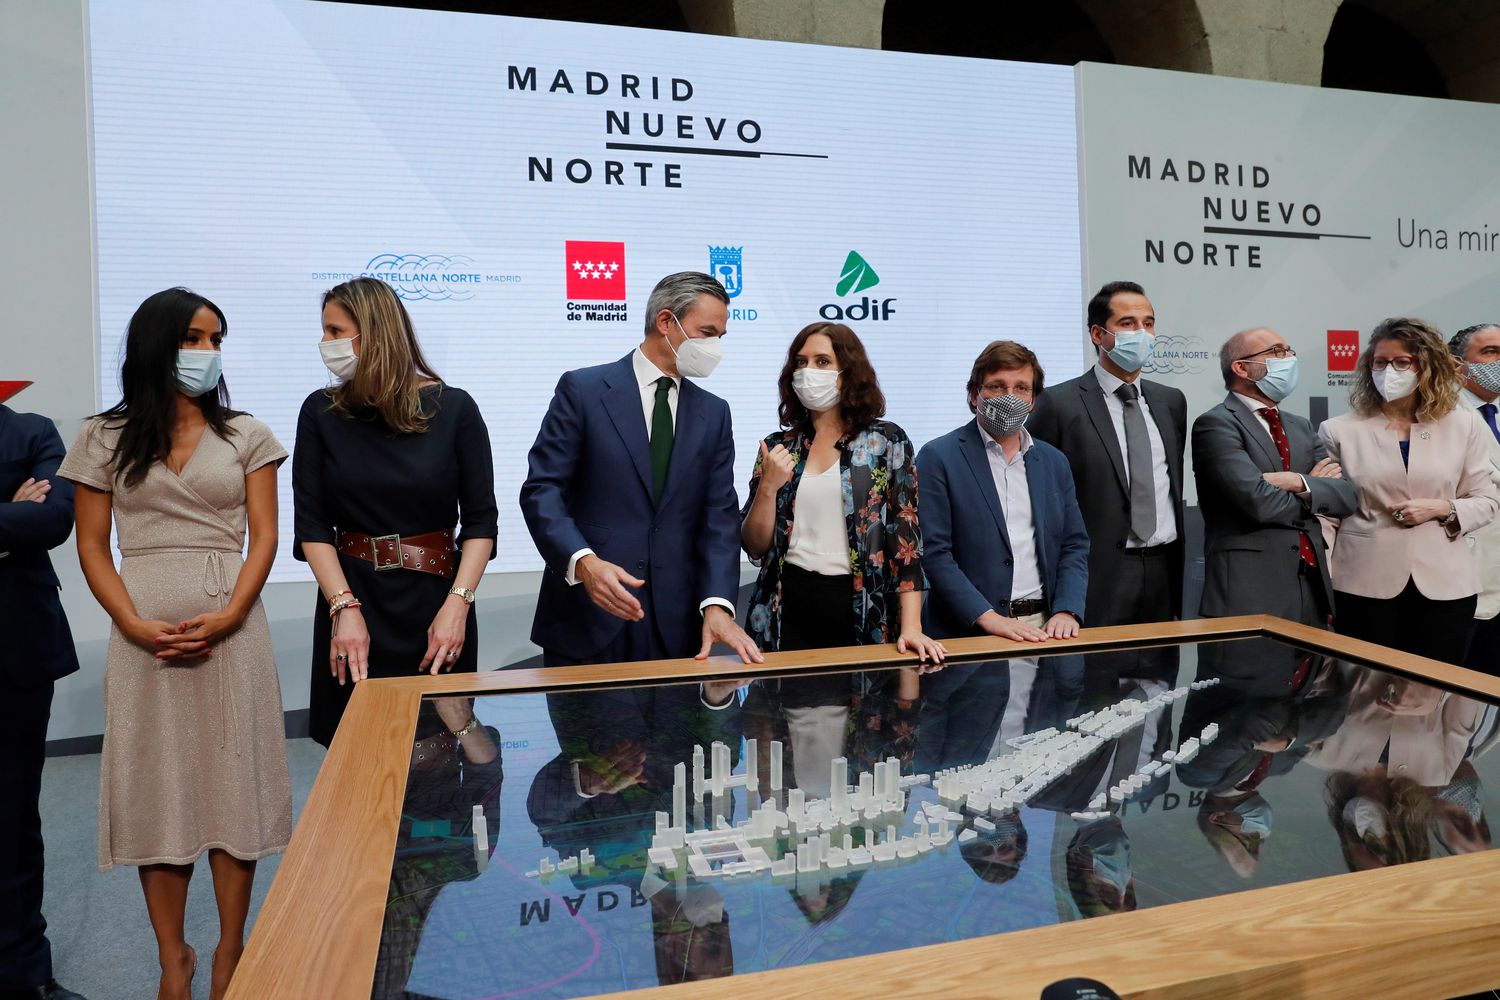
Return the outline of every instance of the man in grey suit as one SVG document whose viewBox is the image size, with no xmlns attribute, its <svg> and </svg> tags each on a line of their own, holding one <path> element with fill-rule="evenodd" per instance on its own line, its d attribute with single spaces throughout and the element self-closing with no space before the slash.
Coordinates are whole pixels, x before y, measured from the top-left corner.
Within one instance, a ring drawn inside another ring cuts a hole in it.
<svg viewBox="0 0 1500 1000">
<path fill-rule="evenodd" d="M 1193 467 L 1205 526 L 1205 584 L 1199 613 L 1206 617 L 1266 613 L 1318 627 L 1328 627 L 1334 609 L 1327 555 L 1317 515 L 1341 518 L 1353 513 L 1359 503 L 1354 482 L 1344 479 L 1306 418 L 1282 410 L 1278 404 L 1296 387 L 1296 353 L 1276 331 L 1257 327 L 1233 335 L 1220 349 L 1220 367 L 1228 393 L 1224 401 L 1195 419 L 1192 436 Z"/>
<path fill-rule="evenodd" d="M 1477 412 L 1489 431 L 1490 477 L 1500 487 L 1500 425 L 1497 421 L 1497 406 L 1500 402 L 1500 324 L 1478 324 L 1459 331 L 1449 342 L 1449 348 L 1460 365 L 1461 378 L 1460 405 Z M 1492 674 L 1500 674 L 1500 518 L 1467 535 L 1467 543 L 1473 548 L 1479 563 L 1482 589 L 1479 594 L 1464 666 Z"/>
<path fill-rule="evenodd" d="M 1150 356 L 1155 334 L 1155 311 L 1140 285 L 1120 280 L 1105 285 L 1088 304 L 1088 333 L 1098 353 L 1097 365 L 1080 376 L 1050 388 L 1037 398 L 1027 426 L 1033 437 L 1054 446 L 1068 458 L 1090 543 L 1085 621 L 1093 627 L 1173 620 L 1181 615 L 1184 565 L 1182 477 L 1186 429 L 1186 401 L 1181 390 L 1139 377 Z"/>
</svg>

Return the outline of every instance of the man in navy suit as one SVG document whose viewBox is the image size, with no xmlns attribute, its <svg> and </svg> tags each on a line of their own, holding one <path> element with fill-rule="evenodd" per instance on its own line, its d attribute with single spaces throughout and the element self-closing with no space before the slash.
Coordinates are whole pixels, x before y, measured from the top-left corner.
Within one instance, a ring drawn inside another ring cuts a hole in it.
<svg viewBox="0 0 1500 1000">
<path fill-rule="evenodd" d="M 1035 355 L 1021 344 L 996 340 L 977 357 L 968 382 L 968 403 L 977 418 L 926 444 L 917 455 L 925 549 L 923 562 L 930 586 L 925 628 L 934 638 L 991 634 L 1023 642 L 1075 636 L 1083 617 L 1087 593 L 1089 543 L 1067 459 L 1051 445 L 1033 439 L 1023 425 L 1043 384 L 1043 371 Z"/>
<path fill-rule="evenodd" d="M 53 981 L 51 953 L 42 912 L 44 856 L 39 804 L 47 731 L 55 680 L 79 670 L 72 638 L 59 598 L 59 581 L 50 563 L 49 550 L 66 542 L 73 528 L 73 485 L 54 476 L 66 451 L 53 422 L 43 416 L 13 412 L 3 401 L 30 383 L 0 383 L 0 635 L 0 732 L 5 732 L 11 749 L 6 765 L 0 768 L 0 998 L 44 998 L 58 1000 L 77 997 Z"/>
<path fill-rule="evenodd" d="M 735 621 L 734 602 L 739 590 L 740 516 L 734 481 L 731 417 L 727 403 L 689 380 L 708 376 L 718 362 L 727 320 L 727 293 L 710 275 L 686 271 L 663 278 L 650 295 L 642 344 L 619 361 L 563 374 L 529 455 L 529 472 L 519 497 L 525 521 L 546 564 L 532 634 L 548 666 L 707 655 L 714 642 L 726 643 L 746 662 L 760 662 L 760 651 Z"/>
</svg>

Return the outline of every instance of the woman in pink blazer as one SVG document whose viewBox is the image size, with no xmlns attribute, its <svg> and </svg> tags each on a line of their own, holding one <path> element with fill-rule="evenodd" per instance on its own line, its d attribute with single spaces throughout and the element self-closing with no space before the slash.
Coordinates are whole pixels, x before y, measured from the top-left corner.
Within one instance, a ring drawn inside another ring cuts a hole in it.
<svg viewBox="0 0 1500 1000">
<path fill-rule="evenodd" d="M 1331 459 L 1358 485 L 1359 510 L 1339 524 L 1330 564 L 1338 608 L 1337 629 L 1341 633 L 1452 663 L 1462 663 L 1480 584 L 1475 558 L 1463 535 L 1492 521 L 1500 508 L 1500 496 L 1490 481 L 1485 428 L 1473 412 L 1458 406 L 1458 369 L 1437 330 L 1419 319 L 1394 318 L 1377 325 L 1359 361 L 1350 395 L 1352 412 L 1324 422 L 1320 431 Z"/>
</svg>

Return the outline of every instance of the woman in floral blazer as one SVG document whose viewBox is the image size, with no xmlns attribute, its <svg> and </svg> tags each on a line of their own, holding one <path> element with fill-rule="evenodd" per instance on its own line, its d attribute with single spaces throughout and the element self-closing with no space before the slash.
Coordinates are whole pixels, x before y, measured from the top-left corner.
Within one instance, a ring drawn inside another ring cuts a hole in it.
<svg viewBox="0 0 1500 1000">
<path fill-rule="evenodd" d="M 792 341 L 779 381 L 781 430 L 765 437 L 750 483 L 741 531 L 744 549 L 761 567 L 748 612 L 747 631 L 766 651 L 891 642 L 922 660 L 942 661 L 944 647 L 922 634 L 921 597 L 925 588 L 914 446 L 901 427 L 882 419 L 886 402 L 860 339 L 847 325 L 821 322 L 806 326 Z"/>
</svg>

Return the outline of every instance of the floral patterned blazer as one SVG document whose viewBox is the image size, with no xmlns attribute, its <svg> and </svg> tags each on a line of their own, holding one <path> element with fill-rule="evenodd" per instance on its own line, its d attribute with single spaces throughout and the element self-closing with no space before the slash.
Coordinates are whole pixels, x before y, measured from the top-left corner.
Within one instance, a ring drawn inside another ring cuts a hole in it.
<svg viewBox="0 0 1500 1000">
<path fill-rule="evenodd" d="M 918 489 L 915 450 L 905 432 L 896 424 L 877 419 L 864 429 L 838 441 L 840 471 L 853 586 L 850 645 L 892 642 L 900 632 L 899 593 L 926 589 L 921 563 L 922 541 L 918 518 Z M 746 631 L 765 651 L 779 650 L 782 570 L 792 534 L 795 500 L 812 439 L 800 429 L 777 431 L 764 439 L 768 450 L 780 444 L 788 449 L 794 462 L 793 476 L 776 496 L 774 527 L 769 550 L 762 559 L 747 615 Z M 762 464 L 758 457 L 741 517 L 748 516 L 759 486 Z"/>
</svg>

